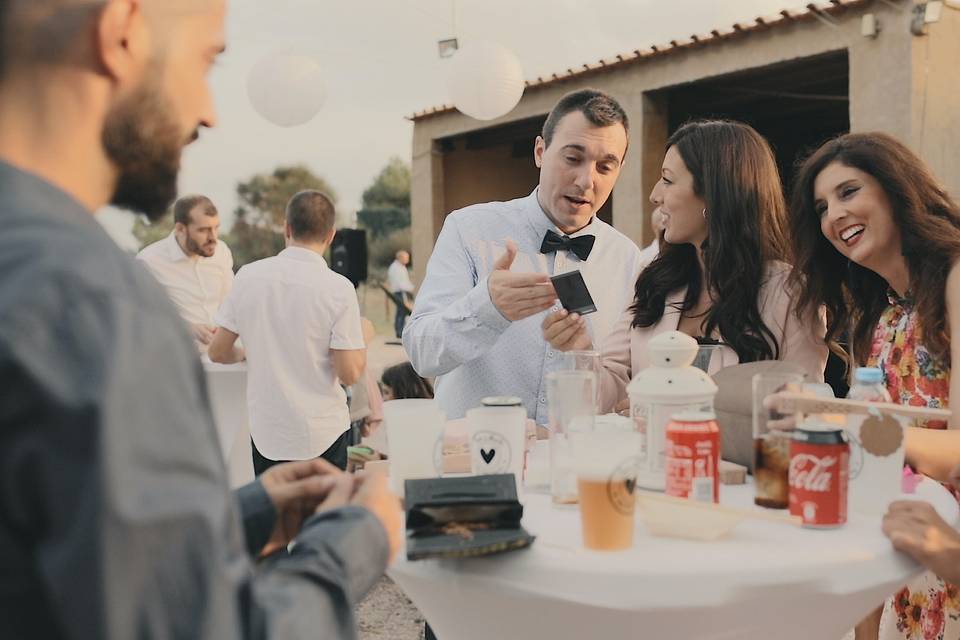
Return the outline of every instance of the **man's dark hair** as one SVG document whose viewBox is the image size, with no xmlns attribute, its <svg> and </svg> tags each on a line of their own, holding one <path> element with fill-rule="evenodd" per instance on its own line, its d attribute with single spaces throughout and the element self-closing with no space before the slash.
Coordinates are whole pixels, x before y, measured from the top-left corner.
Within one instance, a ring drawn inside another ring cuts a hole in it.
<svg viewBox="0 0 960 640">
<path fill-rule="evenodd" d="M 550 112 L 543 126 L 542 135 L 546 148 L 550 145 L 557 126 L 563 117 L 575 111 L 582 113 L 587 120 L 596 127 L 603 127 L 621 124 L 629 138 L 629 121 L 626 113 L 619 103 L 612 96 L 598 90 L 588 88 L 575 91 L 567 94 L 560 99 Z"/>
<path fill-rule="evenodd" d="M 81 32 L 86 23 L 106 0 L 0 0 L 0 78 L 8 66 L 36 62 L 61 62 L 68 59 L 77 46 L 82 46 Z"/>
<path fill-rule="evenodd" d="M 187 226 L 192 222 L 191 215 L 197 209 L 206 216 L 213 217 L 218 215 L 218 211 L 215 205 L 208 197 L 201 195 L 192 195 L 179 198 L 174 205 L 174 219 L 175 223 L 180 223 Z"/>
<path fill-rule="evenodd" d="M 287 206 L 286 217 L 293 239 L 303 241 L 312 242 L 321 241 L 335 225 L 335 207 L 331 199 L 326 195 L 318 191 L 306 190 L 295 194 Z"/>
</svg>

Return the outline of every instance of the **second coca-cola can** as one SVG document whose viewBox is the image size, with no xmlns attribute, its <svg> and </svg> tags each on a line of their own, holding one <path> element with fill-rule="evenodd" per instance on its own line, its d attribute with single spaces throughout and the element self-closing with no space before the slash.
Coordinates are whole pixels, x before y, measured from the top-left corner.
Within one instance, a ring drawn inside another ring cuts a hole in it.
<svg viewBox="0 0 960 640">
<path fill-rule="evenodd" d="M 849 469 L 849 445 L 842 431 L 828 425 L 812 424 L 808 422 L 795 431 L 790 447 L 789 486 L 789 514 L 802 517 L 804 527 L 821 528 L 834 528 L 846 524 Z"/>
<path fill-rule="evenodd" d="M 682 497 L 705 502 L 719 502 L 720 433 L 714 414 L 707 412 L 682 412 L 674 415 L 666 430 L 665 462 L 666 482 L 665 493 L 671 496 Z"/>
</svg>

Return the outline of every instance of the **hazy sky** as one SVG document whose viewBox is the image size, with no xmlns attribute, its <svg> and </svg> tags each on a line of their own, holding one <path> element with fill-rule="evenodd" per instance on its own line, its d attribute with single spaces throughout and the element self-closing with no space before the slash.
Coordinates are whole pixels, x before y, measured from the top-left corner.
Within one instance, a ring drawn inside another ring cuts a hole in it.
<svg viewBox="0 0 960 640">
<path fill-rule="evenodd" d="M 342 2 L 311 0 L 231 0 L 228 29 L 228 51 L 211 74 L 220 122 L 185 152 L 180 193 L 203 193 L 215 200 L 228 228 L 236 205 L 236 183 L 282 164 L 304 163 L 336 189 L 341 210 L 358 209 L 362 192 L 393 154 L 409 160 L 413 125 L 404 117 L 424 108 L 449 102 L 444 81 L 448 61 L 437 56 L 437 41 L 454 35 L 463 42 L 480 39 L 499 41 L 517 55 L 528 79 L 673 39 L 807 4 L 807 0 L 355 0 Z M 261 58 L 281 49 L 315 56 L 325 71 L 326 99 L 319 115 L 306 125 L 285 130 L 264 120 L 251 108 L 246 91 L 247 73 Z M 101 217 L 114 234 L 122 236 L 132 223 L 128 215 L 110 210 Z"/>
</svg>

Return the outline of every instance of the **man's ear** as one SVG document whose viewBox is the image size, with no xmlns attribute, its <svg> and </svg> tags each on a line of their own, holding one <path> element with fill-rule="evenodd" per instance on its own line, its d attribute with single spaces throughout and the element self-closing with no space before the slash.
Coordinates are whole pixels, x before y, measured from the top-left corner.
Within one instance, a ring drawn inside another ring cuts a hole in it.
<svg viewBox="0 0 960 640">
<path fill-rule="evenodd" d="M 141 4 L 138 0 L 113 0 L 105 3 L 97 18 L 94 48 L 94 52 L 106 75 L 119 82 L 125 83 L 141 74 L 151 56 L 151 34 L 146 21 Z"/>
<path fill-rule="evenodd" d="M 332 245 L 333 240 L 334 240 L 336 233 L 336 229 L 331 229 L 328 234 L 328 236 L 325 243 L 327 245 Z"/>
<path fill-rule="evenodd" d="M 535 141 L 534 152 L 534 156 L 535 164 L 537 168 L 542 168 L 543 155 L 546 149 L 546 145 L 545 141 L 541 136 L 537 136 Z"/>
</svg>

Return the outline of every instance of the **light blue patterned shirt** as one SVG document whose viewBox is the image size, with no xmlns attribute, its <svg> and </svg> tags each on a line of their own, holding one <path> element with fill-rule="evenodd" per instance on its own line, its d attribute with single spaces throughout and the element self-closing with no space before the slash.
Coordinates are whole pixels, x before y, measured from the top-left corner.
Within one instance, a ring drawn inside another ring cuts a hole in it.
<svg viewBox="0 0 960 640">
<path fill-rule="evenodd" d="M 494 395 L 514 395 L 522 399 L 528 414 L 540 424 L 546 424 L 546 374 L 560 366 L 560 357 L 543 338 L 541 327 L 546 311 L 516 322 L 507 321 L 492 304 L 486 282 L 495 261 L 505 253 L 505 240 L 514 239 L 519 249 L 510 271 L 558 274 L 580 269 L 599 311 L 585 317 L 597 350 L 624 309 L 632 302 L 633 288 L 640 266 L 640 251 L 632 240 L 597 218 L 572 236 L 592 234 L 597 238 L 587 262 L 565 250 L 542 255 L 539 250 L 547 229 L 561 233 L 539 206 L 536 189 L 530 196 L 510 201 L 478 204 L 454 211 L 447 217 L 430 258 L 411 319 L 403 333 L 403 343 L 415 369 L 423 376 L 436 376 L 436 398 L 450 419 L 463 417 L 468 409 L 479 406 L 483 397 Z"/>
</svg>

